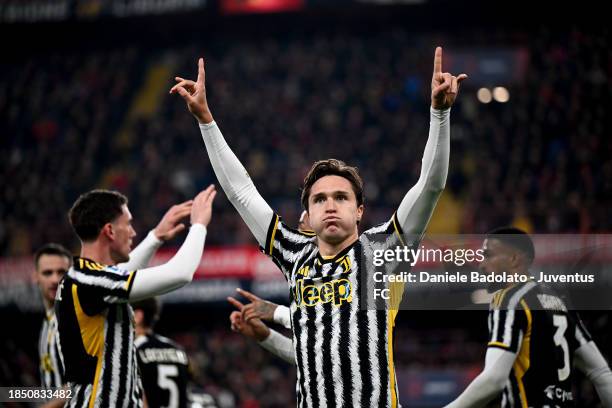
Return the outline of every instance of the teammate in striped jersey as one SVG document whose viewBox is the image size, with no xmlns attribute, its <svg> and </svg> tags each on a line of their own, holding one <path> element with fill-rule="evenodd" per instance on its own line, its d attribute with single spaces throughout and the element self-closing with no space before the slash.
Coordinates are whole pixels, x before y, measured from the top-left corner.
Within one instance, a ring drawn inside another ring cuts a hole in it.
<svg viewBox="0 0 612 408">
<path fill-rule="evenodd" d="M 302 203 L 309 216 L 314 233 L 304 233 L 287 227 L 259 194 L 244 168 L 228 146 L 211 114 L 206 100 L 204 62 L 200 58 L 197 82 L 177 77 L 178 82 L 169 92 L 179 93 L 198 122 L 215 173 L 226 194 L 246 223 L 263 249 L 278 265 L 289 283 L 295 356 L 297 365 L 297 406 L 302 407 L 396 407 L 398 403 L 396 382 L 393 364 L 393 326 L 403 287 L 395 287 L 388 306 L 375 311 L 364 293 L 370 289 L 371 279 L 370 263 L 374 250 L 396 246 L 403 240 L 402 233 L 415 237 L 410 244 L 418 244 L 445 184 L 447 174 L 450 145 L 450 108 L 455 100 L 460 84 L 467 76 L 463 74 L 456 77 L 442 71 L 442 49 L 438 47 L 435 52 L 429 137 L 425 148 L 419 180 L 405 196 L 395 214 L 385 223 L 359 234 L 358 226 L 363 214 L 363 183 L 356 169 L 334 159 L 316 162 L 305 179 Z"/>
<path fill-rule="evenodd" d="M 575 311 L 570 311 L 561 297 L 550 288 L 531 280 L 525 283 L 511 285 L 496 292 L 491 303 L 488 322 L 490 335 L 484 370 L 448 408 L 472 408 L 483 407 L 494 398 L 501 398 L 501 407 L 519 407 L 558 408 L 575 406 L 572 390 L 573 365 L 582 370 L 593 383 L 605 407 L 612 407 L 612 372 Z M 492 231 L 483 243 L 484 259 L 479 267 L 484 274 L 507 272 L 527 275 L 535 254 L 533 243 L 527 234 L 515 228 L 502 228 Z"/>
<path fill-rule="evenodd" d="M 45 310 L 45 318 L 42 325 L 38 343 L 39 357 L 39 366 L 41 386 L 47 388 L 61 387 L 65 384 L 62 377 L 63 371 L 56 339 L 57 329 L 57 321 L 54 310 L 54 301 L 59 283 L 70 267 L 72 260 L 72 254 L 61 245 L 53 243 L 47 243 L 37 250 L 34 257 L 35 263 L 34 280 L 39 287 Z M 45 406 L 46 408 L 59 407 L 64 404 L 64 400 L 49 400 Z"/>
<path fill-rule="evenodd" d="M 142 387 L 137 367 L 132 310 L 128 303 L 174 290 L 190 282 L 201 258 L 206 234 L 206 227 L 210 222 L 215 189 L 212 185 L 190 201 L 172 208 L 166 222 L 172 225 L 166 238 L 171 238 L 186 227 L 178 222 L 186 215 L 190 214 L 191 228 L 182 246 L 171 260 L 160 266 L 133 271 L 130 262 L 130 249 L 135 232 L 132 226 L 126 197 L 117 192 L 105 190 L 94 190 L 79 197 L 68 214 L 71 224 L 82 244 L 80 257 L 76 257 L 72 266 L 60 284 L 55 305 L 58 322 L 59 346 L 65 371 L 65 378 L 72 390 L 72 398 L 66 405 L 72 407 L 141 407 L 143 403 Z"/>
</svg>

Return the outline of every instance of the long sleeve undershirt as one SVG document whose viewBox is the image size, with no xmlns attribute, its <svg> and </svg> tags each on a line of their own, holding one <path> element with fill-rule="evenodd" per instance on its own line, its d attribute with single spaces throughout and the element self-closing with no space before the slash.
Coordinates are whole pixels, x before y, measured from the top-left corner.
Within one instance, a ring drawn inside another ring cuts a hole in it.
<svg viewBox="0 0 612 408">
<path fill-rule="evenodd" d="M 502 392 L 504 385 L 508 378 L 516 357 L 515 353 L 498 348 L 490 347 L 487 350 L 485 360 L 485 368 L 470 384 L 459 397 L 444 408 L 474 408 L 483 407 Z"/>
<path fill-rule="evenodd" d="M 437 201 L 444 187 L 447 176 L 450 146 L 450 109 L 436 110 L 432 108 L 430 114 L 430 130 L 423 157 L 420 176 L 417 182 L 404 197 L 397 211 L 397 218 L 405 234 L 422 235 L 434 209 Z M 247 172 L 226 142 L 215 121 L 207 124 L 200 124 L 201 133 L 212 165 L 220 184 L 230 201 L 237 210 L 261 246 L 265 246 L 267 231 L 274 213 L 272 209 L 258 192 Z"/>
<path fill-rule="evenodd" d="M 290 313 L 290 309 L 287 307 L 282 305 L 278 305 L 274 312 L 273 317 L 274 322 L 283 326 L 288 329 L 291 329 Z"/>
<path fill-rule="evenodd" d="M 296 365 L 295 358 L 293 343 L 292 339 L 279 333 L 272 329 L 270 329 L 270 335 L 264 340 L 259 343 L 263 348 L 276 355 L 291 364 Z"/>
<path fill-rule="evenodd" d="M 576 367 L 586 375 L 593 384 L 597 392 L 604 407 L 612 408 L 612 373 L 605 359 L 596 345 L 593 341 L 590 341 L 577 349 L 574 355 Z"/>
<path fill-rule="evenodd" d="M 139 300 L 169 292 L 183 286 L 191 281 L 201 259 L 205 241 L 207 229 L 203 224 L 193 224 L 183 244 L 174 256 L 165 264 L 154 267 L 138 270 L 135 276 L 129 299 L 131 301 Z"/>
</svg>

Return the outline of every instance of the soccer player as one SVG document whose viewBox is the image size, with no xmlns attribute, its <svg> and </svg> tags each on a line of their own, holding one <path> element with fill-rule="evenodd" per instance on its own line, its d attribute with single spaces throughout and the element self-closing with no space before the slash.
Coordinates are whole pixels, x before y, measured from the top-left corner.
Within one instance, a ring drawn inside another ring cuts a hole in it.
<svg viewBox="0 0 612 408">
<path fill-rule="evenodd" d="M 183 349 L 171 340 L 153 332 L 153 328 L 159 317 L 160 311 L 159 301 L 154 297 L 130 304 L 134 311 L 137 357 L 144 391 L 148 407 L 152 408 L 156 407 L 181 408 L 187 407 L 187 387 L 189 376 L 187 355 Z"/>
<path fill-rule="evenodd" d="M 59 244 L 49 243 L 40 248 L 35 255 L 35 264 L 34 281 L 39 287 L 44 304 L 46 317 L 43 323 L 39 340 L 39 353 L 41 384 L 44 388 L 59 387 L 64 386 L 63 376 L 63 369 L 60 365 L 61 360 L 57 343 L 57 321 L 54 308 L 54 303 L 59 283 L 72 264 L 72 254 L 65 248 Z M 180 221 L 190 213 L 192 201 L 190 200 L 171 207 L 164 215 L 158 224 L 130 254 L 130 262 L 119 265 L 125 269 L 145 267 L 154 253 L 163 242 L 173 238 L 186 227 Z M 58 399 L 47 402 L 46 408 L 63 406 L 66 400 Z"/>
<path fill-rule="evenodd" d="M 402 240 L 402 232 L 415 238 L 411 245 L 418 244 L 444 186 L 448 170 L 450 126 L 450 108 L 466 75 L 455 76 L 442 71 L 442 50 L 439 46 L 435 52 L 431 92 L 430 131 L 423 158 L 420 177 L 388 221 L 363 233 L 358 234 L 358 225 L 363 215 L 363 184 L 356 168 L 348 166 L 339 160 L 331 159 L 316 162 L 305 179 L 301 202 L 309 217 L 313 233 L 302 232 L 289 228 L 259 194 L 244 168 L 228 146 L 214 120 L 206 100 L 204 61 L 199 59 L 197 82 L 176 77 L 177 83 L 169 92 L 180 94 L 199 124 L 209 157 L 219 182 L 262 248 L 280 267 L 290 286 L 292 323 L 297 371 L 297 406 L 302 407 L 396 407 L 398 403 L 393 358 L 393 328 L 401 289 L 383 310 L 368 309 L 366 296 L 362 296 L 362 285 L 369 285 L 365 259 L 371 259 L 373 250 Z"/>
<path fill-rule="evenodd" d="M 501 397 L 502 407 L 573 407 L 574 403 L 571 385 L 574 365 L 592 381 L 605 407 L 612 407 L 612 374 L 604 358 L 582 324 L 577 314 L 568 309 L 563 299 L 550 288 L 531 280 L 527 283 L 511 284 L 495 293 L 490 306 L 489 319 L 489 339 L 484 369 L 455 401 L 449 404 L 447 408 L 472 408 L 483 407 L 493 399 Z M 513 274 L 529 275 L 529 268 L 535 256 L 534 246 L 529 235 L 518 229 L 509 227 L 497 229 L 489 233 L 483 244 L 484 258 L 480 266 L 482 273 L 488 274 L 505 272 Z"/>
<path fill-rule="evenodd" d="M 59 346 L 65 371 L 65 379 L 72 389 L 72 398 L 67 404 L 71 407 L 141 407 L 143 403 L 143 393 L 137 367 L 132 310 L 127 302 L 139 300 L 171 291 L 190 282 L 201 258 L 206 234 L 206 228 L 210 221 L 215 190 L 212 185 L 196 196 L 190 206 L 191 228 L 182 246 L 170 261 L 160 266 L 138 270 L 125 269 L 114 265 L 129 261 L 132 239 L 136 234 L 131 224 L 132 218 L 127 205 L 127 198 L 118 192 L 105 190 L 94 190 L 80 196 L 69 211 L 70 222 L 82 244 L 80 257 L 76 257 L 72 266 L 60 284 L 55 305 L 58 322 Z"/>
<path fill-rule="evenodd" d="M 63 370 L 56 340 L 57 326 L 57 321 L 54 310 L 54 301 L 59 283 L 70 267 L 72 262 L 72 255 L 67 249 L 56 243 L 47 243 L 37 250 L 34 257 L 35 265 L 35 270 L 33 275 L 34 281 L 39 287 L 45 310 L 45 318 L 42 325 L 38 343 L 39 357 L 39 367 L 41 386 L 47 389 L 59 387 L 63 387 L 64 383 L 62 376 Z M 45 406 L 47 408 L 63 406 L 65 400 L 56 399 L 48 402 Z"/>
<path fill-rule="evenodd" d="M 238 309 L 230 314 L 230 322 L 232 330 L 257 341 L 262 347 L 291 364 L 295 365 L 295 358 L 292 339 L 268 327 L 262 320 L 272 321 L 282 325 L 287 329 L 291 329 L 291 322 L 290 309 L 286 307 L 260 298 L 248 291 L 241 289 L 236 289 L 239 293 L 251 301 L 246 307 L 243 303 L 232 297 L 228 297 L 228 301 Z"/>
</svg>

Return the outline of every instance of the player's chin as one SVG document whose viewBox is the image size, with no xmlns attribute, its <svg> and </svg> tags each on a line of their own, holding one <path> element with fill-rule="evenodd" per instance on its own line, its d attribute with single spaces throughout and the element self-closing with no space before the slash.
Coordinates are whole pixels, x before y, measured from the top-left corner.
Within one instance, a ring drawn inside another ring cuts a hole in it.
<svg viewBox="0 0 612 408">
<path fill-rule="evenodd" d="M 323 234 L 322 235 L 326 242 L 327 242 L 331 244 L 337 244 L 342 242 L 347 238 L 348 234 L 344 231 L 336 227 L 332 228 L 326 228 Z"/>
</svg>

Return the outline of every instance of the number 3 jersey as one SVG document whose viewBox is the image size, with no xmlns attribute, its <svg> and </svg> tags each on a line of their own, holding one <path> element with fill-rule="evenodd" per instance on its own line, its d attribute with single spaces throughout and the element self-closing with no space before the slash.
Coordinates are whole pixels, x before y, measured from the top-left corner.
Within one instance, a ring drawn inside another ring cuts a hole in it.
<svg viewBox="0 0 612 408">
<path fill-rule="evenodd" d="M 572 368 L 574 351 L 592 339 L 575 312 L 569 311 L 564 301 L 549 287 L 531 281 L 496 292 L 491 302 L 488 322 L 490 335 L 488 347 L 497 347 L 518 354 L 502 394 L 502 407 L 544 407 L 557 408 L 574 406 L 572 391 Z"/>
<path fill-rule="evenodd" d="M 137 355 L 144 390 L 148 406 L 152 408 L 160 407 L 177 408 L 184 408 L 188 407 L 187 398 L 187 386 L 189 378 L 188 363 L 188 358 L 184 350 L 170 339 L 152 333 L 137 337 L 136 341 Z"/>
</svg>

